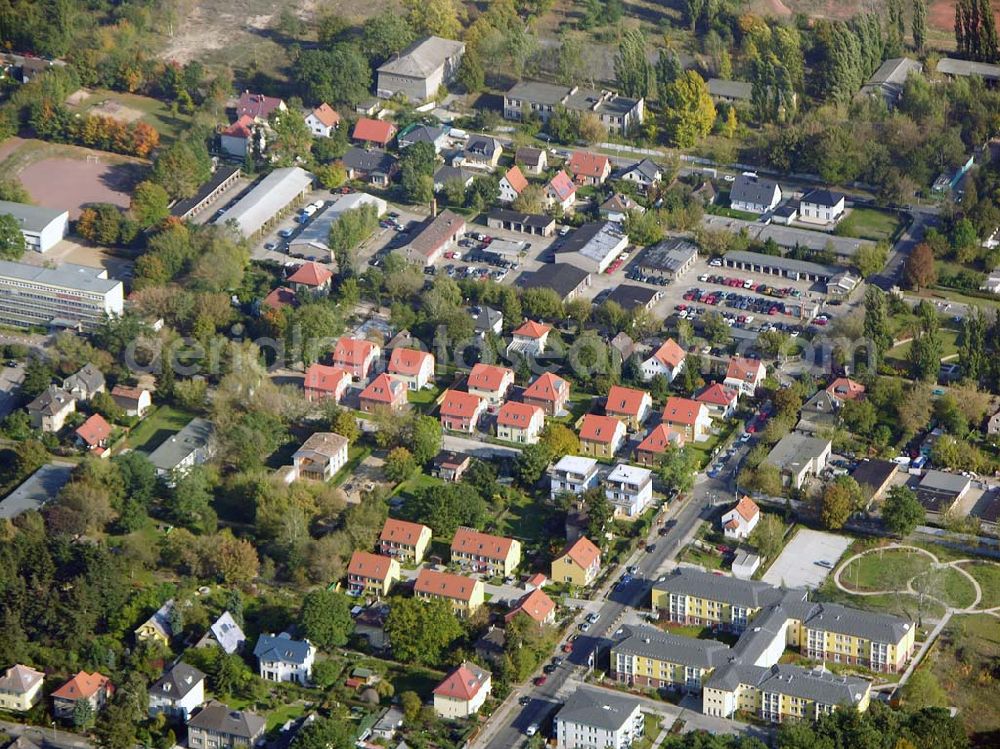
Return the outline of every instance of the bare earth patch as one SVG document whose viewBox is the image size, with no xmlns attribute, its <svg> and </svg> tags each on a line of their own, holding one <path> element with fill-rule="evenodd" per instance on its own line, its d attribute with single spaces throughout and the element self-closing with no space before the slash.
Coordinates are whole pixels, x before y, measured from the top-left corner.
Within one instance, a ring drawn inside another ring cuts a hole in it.
<svg viewBox="0 0 1000 749">
<path fill-rule="evenodd" d="M 141 163 L 105 160 L 101 155 L 82 159 L 59 157 L 45 158 L 25 166 L 17 175 L 37 205 L 51 208 L 69 210 L 71 219 L 77 218 L 85 206 L 96 203 L 110 203 L 125 208 L 129 206 L 131 192 L 147 170 Z"/>
<path fill-rule="evenodd" d="M 66 98 L 66 104 L 71 107 L 78 106 L 82 104 L 92 96 L 91 92 L 82 88 L 76 91 Z"/>
<path fill-rule="evenodd" d="M 120 102 L 111 99 L 107 99 L 91 107 L 90 113 L 107 117 L 126 123 L 131 123 L 143 118 L 143 112 L 125 105 Z"/>
</svg>

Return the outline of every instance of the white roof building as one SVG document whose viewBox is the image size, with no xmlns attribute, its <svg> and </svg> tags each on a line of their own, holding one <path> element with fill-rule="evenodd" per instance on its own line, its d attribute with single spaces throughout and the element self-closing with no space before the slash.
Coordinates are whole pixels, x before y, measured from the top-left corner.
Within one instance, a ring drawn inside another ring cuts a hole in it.
<svg viewBox="0 0 1000 749">
<path fill-rule="evenodd" d="M 235 222 L 236 229 L 245 237 L 251 237 L 269 226 L 276 217 L 311 189 L 315 175 L 299 167 L 277 168 L 266 176 L 232 207 L 227 210 L 213 223 L 225 225 L 231 221 Z"/>
</svg>

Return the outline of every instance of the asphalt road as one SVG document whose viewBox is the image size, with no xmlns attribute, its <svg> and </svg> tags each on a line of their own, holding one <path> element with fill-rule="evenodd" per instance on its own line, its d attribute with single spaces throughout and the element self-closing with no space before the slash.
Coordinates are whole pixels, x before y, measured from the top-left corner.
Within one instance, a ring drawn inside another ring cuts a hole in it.
<svg viewBox="0 0 1000 749">
<path fill-rule="evenodd" d="M 51 727 L 43 728 L 4 721 L 0 721 L 0 730 L 14 737 L 23 736 L 37 745 L 44 747 L 50 747 L 54 749 L 83 749 L 92 746 L 90 742 L 80 735 L 56 729 Z"/>
</svg>

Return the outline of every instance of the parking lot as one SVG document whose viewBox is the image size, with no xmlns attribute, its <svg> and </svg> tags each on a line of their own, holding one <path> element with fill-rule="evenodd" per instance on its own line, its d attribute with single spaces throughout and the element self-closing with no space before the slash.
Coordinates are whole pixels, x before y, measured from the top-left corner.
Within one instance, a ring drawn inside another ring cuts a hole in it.
<svg viewBox="0 0 1000 749">
<path fill-rule="evenodd" d="M 820 587 L 825 579 L 835 568 L 838 561 L 851 543 L 850 538 L 834 534 L 801 528 L 764 575 L 762 580 L 774 586 L 783 585 L 790 588 L 803 587 L 814 589 Z"/>
</svg>

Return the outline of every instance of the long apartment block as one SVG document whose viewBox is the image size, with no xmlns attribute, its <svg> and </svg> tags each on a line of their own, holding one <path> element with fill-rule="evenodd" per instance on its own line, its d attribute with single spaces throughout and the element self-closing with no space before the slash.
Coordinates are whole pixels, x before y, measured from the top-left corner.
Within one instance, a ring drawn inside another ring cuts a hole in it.
<svg viewBox="0 0 1000 749">
<path fill-rule="evenodd" d="M 106 317 L 122 315 L 124 307 L 124 288 L 121 281 L 110 279 L 104 269 L 64 263 L 54 268 L 9 261 L 0 261 L 0 325 L 19 327 L 65 328 L 81 330 L 91 330 L 99 326 Z"/>
</svg>

